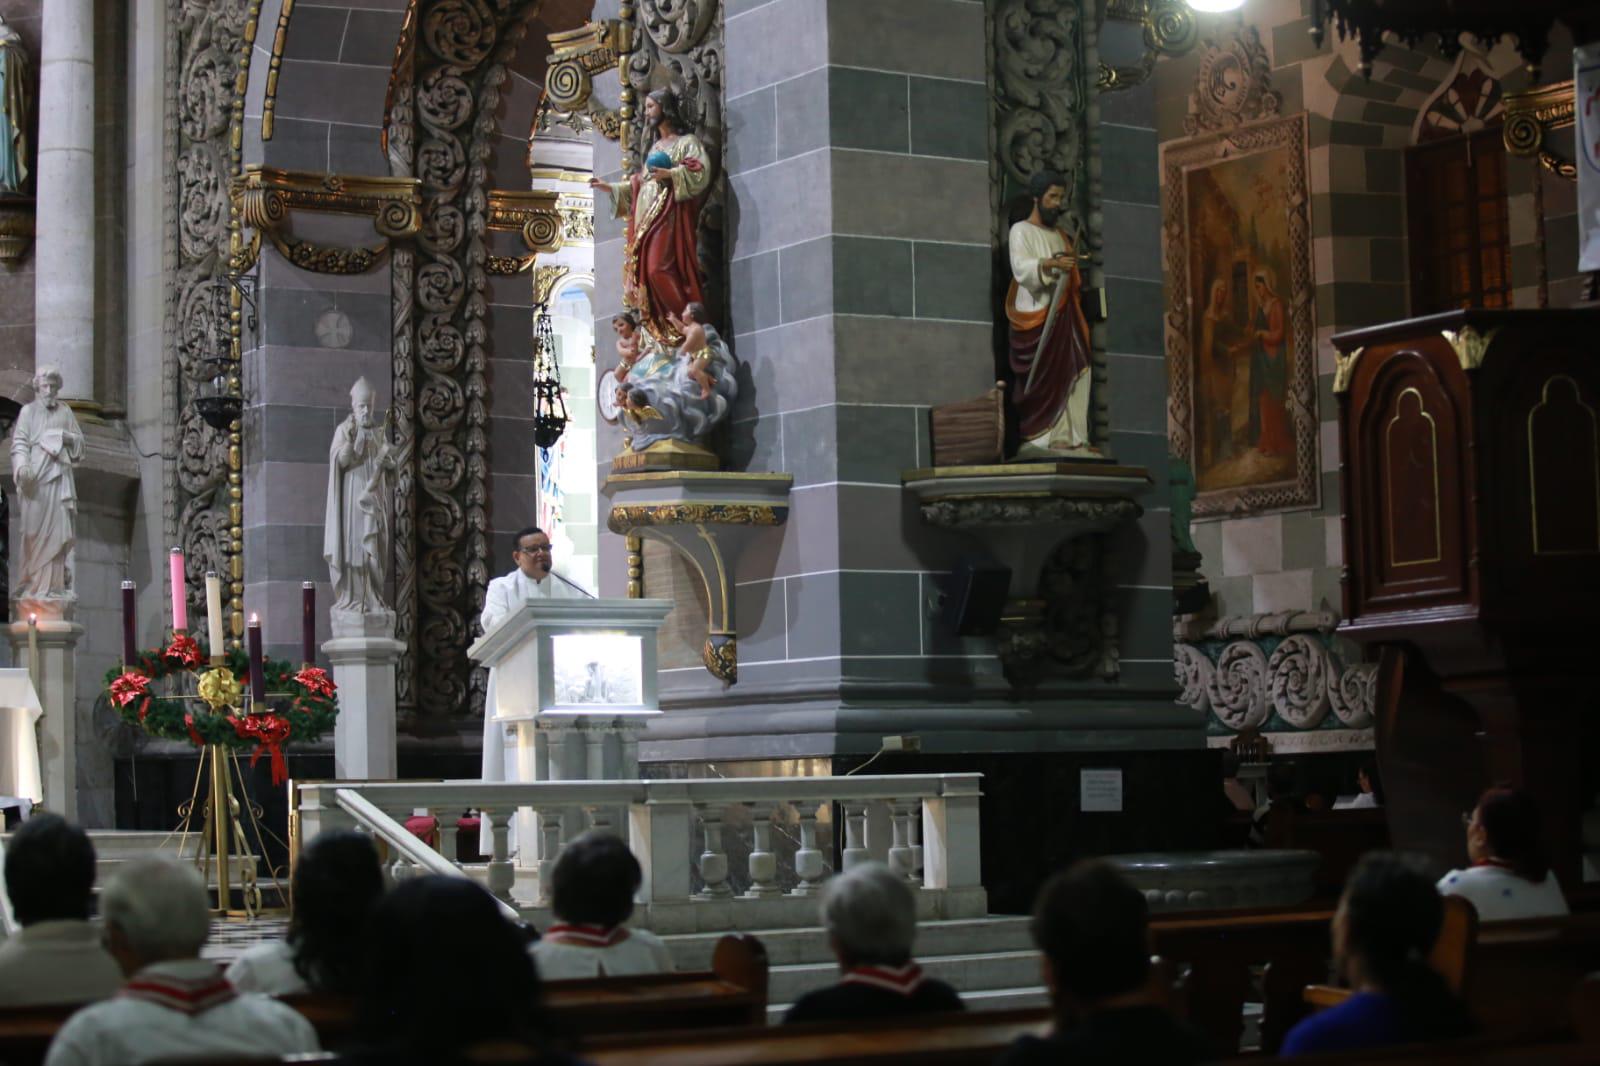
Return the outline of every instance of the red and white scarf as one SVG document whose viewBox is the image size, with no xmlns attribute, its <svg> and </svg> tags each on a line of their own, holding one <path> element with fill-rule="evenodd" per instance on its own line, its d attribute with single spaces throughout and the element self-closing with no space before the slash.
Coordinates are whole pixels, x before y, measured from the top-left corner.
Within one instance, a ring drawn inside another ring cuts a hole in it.
<svg viewBox="0 0 1600 1066">
<path fill-rule="evenodd" d="M 210 973 L 187 977 L 164 973 L 143 973 L 134 977 L 118 992 L 120 996 L 143 1001 L 188 1015 L 194 1016 L 237 998 L 237 992 L 220 971 L 213 968 Z"/>
<path fill-rule="evenodd" d="M 901 967 L 866 965 L 853 967 L 845 972 L 839 983 L 866 985 L 909 997 L 927 980 L 918 963 L 909 962 Z"/>
<path fill-rule="evenodd" d="M 543 938 L 553 943 L 595 948 L 604 948 L 614 946 L 628 939 L 630 933 L 626 926 L 610 927 L 572 923 L 557 923 L 548 927 Z"/>
</svg>

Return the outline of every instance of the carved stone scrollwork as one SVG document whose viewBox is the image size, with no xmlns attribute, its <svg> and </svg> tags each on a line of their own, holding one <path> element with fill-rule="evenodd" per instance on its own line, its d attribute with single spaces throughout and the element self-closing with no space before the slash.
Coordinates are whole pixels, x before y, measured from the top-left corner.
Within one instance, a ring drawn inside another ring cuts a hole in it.
<svg viewBox="0 0 1600 1066">
<path fill-rule="evenodd" d="M 1328 680 L 1328 695 L 1336 717 L 1347 727 L 1358 729 L 1373 725 L 1377 664 L 1355 664 L 1340 670 L 1335 659 Z"/>
<path fill-rule="evenodd" d="M 414 58 L 415 170 L 421 193 L 416 276 L 416 418 L 420 431 L 415 454 L 417 571 L 416 704 L 420 714 L 436 716 L 467 714 L 481 706 L 482 680 L 464 656 L 488 580 L 487 350 L 486 293 L 490 263 L 485 240 L 489 218 L 486 162 L 498 133 L 496 115 L 506 67 L 538 5 L 527 0 L 420 0 L 416 18 L 417 51 Z M 560 219 L 557 213 L 550 224 L 559 239 Z"/>
<path fill-rule="evenodd" d="M 642 100 L 648 92 L 667 85 L 676 93 L 682 116 L 706 149 L 714 175 L 698 220 L 697 249 L 704 297 L 715 321 L 725 321 L 724 239 L 725 181 L 721 171 L 724 143 L 722 6 L 719 0 L 634 0 L 631 45 L 621 69 L 623 85 L 620 117 L 626 128 L 622 134 L 625 167 L 634 170 L 645 157 L 657 134 L 644 126 Z M 594 117 L 603 134 L 602 116 Z M 629 17 L 624 3 L 624 21 Z"/>
<path fill-rule="evenodd" d="M 1250 642 L 1238 642 L 1228 646 L 1218 658 L 1211 680 L 1209 693 L 1213 710 L 1226 725 L 1235 730 L 1258 728 L 1266 722 L 1271 710 L 1267 688 L 1269 669 L 1267 656 L 1259 646 Z"/>
<path fill-rule="evenodd" d="M 1269 690 L 1274 710 L 1286 721 L 1298 728 L 1307 729 L 1316 727 L 1326 715 L 1330 705 L 1328 691 L 1329 670 L 1326 651 L 1320 643 L 1305 635 L 1294 635 L 1284 639 L 1274 651 L 1268 662 L 1270 674 Z"/>
<path fill-rule="evenodd" d="M 1215 668 L 1208 657 L 1191 645 L 1179 643 L 1174 646 L 1174 665 L 1175 679 L 1180 687 L 1179 702 L 1203 712 L 1211 711 L 1210 690 Z"/>
<path fill-rule="evenodd" d="M 1276 116 L 1282 106 L 1282 96 L 1271 88 L 1271 63 L 1256 26 L 1242 26 L 1222 42 L 1206 40 L 1194 87 L 1190 95 L 1183 129 L 1190 135 L 1231 128 L 1245 123 Z"/>
</svg>

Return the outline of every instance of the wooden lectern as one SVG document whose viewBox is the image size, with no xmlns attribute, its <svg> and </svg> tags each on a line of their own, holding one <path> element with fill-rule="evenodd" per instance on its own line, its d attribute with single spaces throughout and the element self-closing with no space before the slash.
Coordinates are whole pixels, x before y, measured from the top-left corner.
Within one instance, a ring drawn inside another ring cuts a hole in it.
<svg viewBox="0 0 1600 1066">
<path fill-rule="evenodd" d="M 1345 560 L 1343 633 L 1376 653 L 1379 665 L 1375 705 L 1378 754 L 1395 846 L 1426 852 L 1443 866 L 1465 862 L 1463 815 L 1489 783 L 1508 782 L 1530 790 L 1540 804 L 1557 874 L 1570 889 L 1580 878 L 1582 812 L 1600 783 L 1591 779 L 1600 701 L 1600 655 L 1590 631 L 1600 590 L 1600 312 L 1584 310 L 1452 312 L 1336 335 Z"/>
</svg>

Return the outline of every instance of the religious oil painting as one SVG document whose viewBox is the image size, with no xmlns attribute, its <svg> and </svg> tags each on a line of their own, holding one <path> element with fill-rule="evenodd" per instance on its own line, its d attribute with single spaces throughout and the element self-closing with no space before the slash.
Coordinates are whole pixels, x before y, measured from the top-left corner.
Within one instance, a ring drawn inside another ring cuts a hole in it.
<svg viewBox="0 0 1600 1066">
<path fill-rule="evenodd" d="M 641 638 L 626 634 L 604 633 L 559 634 L 551 638 L 554 681 L 554 703 L 560 707 L 611 706 L 636 706 L 642 703 L 643 664 Z"/>
<path fill-rule="evenodd" d="M 1169 432 L 1176 454 L 1190 462 L 1196 481 L 1195 517 L 1224 516 L 1315 506 L 1319 500 L 1318 429 L 1305 116 L 1301 113 L 1164 145 L 1162 158 L 1168 303 L 1165 326 L 1170 378 Z"/>
</svg>

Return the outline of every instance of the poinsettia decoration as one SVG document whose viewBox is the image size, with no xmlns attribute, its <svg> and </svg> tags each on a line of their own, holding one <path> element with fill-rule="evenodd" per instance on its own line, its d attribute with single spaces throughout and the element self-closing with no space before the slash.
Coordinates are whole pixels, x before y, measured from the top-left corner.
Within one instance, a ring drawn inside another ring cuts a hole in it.
<svg viewBox="0 0 1600 1066">
<path fill-rule="evenodd" d="M 316 741 L 333 728 L 338 711 L 336 685 L 320 667 L 295 668 L 285 661 L 266 660 L 262 663 L 268 700 L 248 714 L 235 706 L 214 710 L 201 700 L 179 698 L 178 689 L 194 692 L 210 656 L 194 638 L 180 632 L 164 647 L 141 652 L 134 662 L 111 669 L 104 678 L 109 699 L 122 718 L 156 737 L 189 741 L 198 747 L 214 744 L 252 753 L 252 765 L 264 754 L 270 758 L 274 784 L 280 784 L 288 777 L 283 750 L 292 743 Z M 249 688 L 249 664 L 245 651 L 236 648 L 228 650 L 223 661 L 242 687 Z"/>
</svg>

